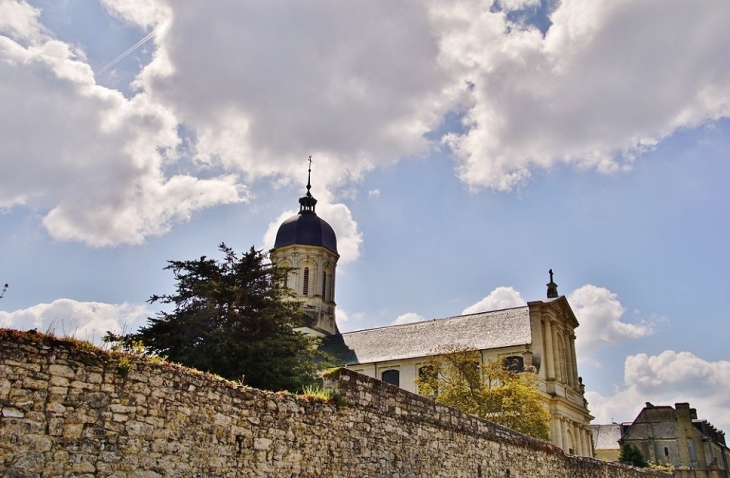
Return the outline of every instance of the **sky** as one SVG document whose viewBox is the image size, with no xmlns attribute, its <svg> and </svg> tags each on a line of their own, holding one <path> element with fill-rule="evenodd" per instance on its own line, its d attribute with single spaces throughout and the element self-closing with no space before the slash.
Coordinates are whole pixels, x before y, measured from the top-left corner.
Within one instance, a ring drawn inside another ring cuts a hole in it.
<svg viewBox="0 0 730 478">
<path fill-rule="evenodd" d="M 239 251 L 271 248 L 279 223 L 296 212 L 307 178 L 307 156 L 312 156 L 312 189 L 320 216 L 332 225 L 338 235 L 337 323 L 345 331 L 522 305 L 545 297 L 549 268 L 578 318 L 577 355 L 594 423 L 632 421 L 644 405 L 689 402 L 702 417 L 730 433 L 730 326 L 724 300 L 730 293 L 730 189 L 730 29 L 730 4 L 725 0 L 493 0 L 344 2 L 331 0 L 265 2 L 141 0 L 0 0 L 0 284 L 10 284 L 0 302 L 0 327 L 31 328 L 98 342 L 106 330 L 133 331 L 160 310 L 148 297 L 173 291 L 174 281 L 165 261 L 215 257 L 222 241 Z"/>
</svg>

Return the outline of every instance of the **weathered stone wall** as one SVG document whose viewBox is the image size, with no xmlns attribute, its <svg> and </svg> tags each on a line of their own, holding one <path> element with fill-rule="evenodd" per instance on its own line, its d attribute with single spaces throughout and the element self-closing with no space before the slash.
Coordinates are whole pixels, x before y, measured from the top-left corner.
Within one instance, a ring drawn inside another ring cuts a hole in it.
<svg viewBox="0 0 730 478">
<path fill-rule="evenodd" d="M 678 469 L 673 472 L 674 478 L 730 478 L 730 472 L 727 470 L 698 470 Z"/>
<path fill-rule="evenodd" d="M 328 403 L 242 387 L 213 376 L 168 364 L 157 364 L 98 351 L 79 343 L 52 339 L 38 335 L 0 330 L 0 474 L 7 477 L 70 476 L 154 477 L 159 476 L 287 476 L 358 477 L 369 476 L 418 477 L 507 477 L 538 478 L 591 477 L 622 478 L 670 476 L 584 458 L 566 456 L 560 449 L 433 402 L 345 369 L 332 375 L 327 383 L 337 389 L 346 403 Z"/>
</svg>

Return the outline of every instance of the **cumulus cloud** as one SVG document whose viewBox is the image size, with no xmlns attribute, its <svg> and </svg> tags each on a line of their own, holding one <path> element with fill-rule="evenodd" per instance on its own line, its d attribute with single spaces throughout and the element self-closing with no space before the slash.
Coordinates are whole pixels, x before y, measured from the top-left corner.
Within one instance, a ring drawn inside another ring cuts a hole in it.
<svg viewBox="0 0 730 478">
<path fill-rule="evenodd" d="M 462 314 L 469 314 L 487 311 L 504 309 L 526 305 L 526 301 L 521 297 L 520 293 L 511 287 L 497 287 L 487 296 L 482 299 L 478 302 L 464 309 Z"/>
<path fill-rule="evenodd" d="M 579 360 L 590 360 L 592 353 L 604 346 L 613 345 L 634 339 L 654 334 L 654 327 L 652 323 L 633 324 L 622 321 L 625 310 L 617 298 L 616 294 L 604 288 L 588 284 L 576 290 L 567 297 L 581 326 L 576 331 L 576 353 Z"/>
<path fill-rule="evenodd" d="M 627 357 L 624 369 L 624 383 L 613 395 L 603 396 L 595 392 L 586 392 L 591 412 L 596 418 L 595 423 L 610 423 L 610 419 L 618 422 L 633 420 L 647 401 L 657 405 L 673 405 L 680 402 L 689 402 L 692 407 L 697 409 L 699 417 L 707 419 L 716 426 L 726 431 L 730 430 L 730 362 L 722 360 L 714 362 L 705 360 L 690 353 L 667 350 L 658 355 L 639 354 Z"/>
<path fill-rule="evenodd" d="M 693 127 L 705 121 L 727 116 L 730 109 L 730 91 L 725 87 L 730 79 L 730 63 L 718 61 L 730 40 L 730 32 L 724 27 L 730 19 L 730 7 L 722 0 L 691 4 L 680 0 L 650 0 L 639 2 L 628 0 L 562 0 L 550 17 L 552 24 L 545 35 L 530 25 L 508 24 L 506 16 L 485 10 L 480 2 L 462 1 L 457 8 L 442 9 L 437 17 L 443 24 L 441 61 L 473 86 L 471 104 L 463 118 L 467 133 L 452 133 L 444 139 L 455 150 L 460 178 L 472 187 L 510 188 L 529 176 L 533 167 L 549 167 L 561 161 L 609 173 L 629 166 L 633 157 L 683 127 Z"/>
<path fill-rule="evenodd" d="M 124 303 L 120 304 L 111 304 L 95 302 L 80 302 L 69 299 L 58 299 L 49 304 L 44 303 L 25 309 L 10 312 L 0 311 L 0 327 L 24 330 L 36 329 L 40 332 L 51 332 L 58 336 L 69 336 L 79 339 L 91 341 L 100 346 L 103 335 L 108 331 L 121 332 L 134 330 L 143 323 L 150 314 L 145 305 Z"/>
<path fill-rule="evenodd" d="M 153 21 L 166 22 L 153 63 L 144 70 L 138 84 L 173 110 L 198 133 L 198 159 L 242 171 L 253 177 L 281 174 L 311 152 L 331 163 L 332 179 L 358 177 L 367 169 L 408 155 L 421 154 L 433 147 L 426 135 L 437 129 L 447 112 L 463 114 L 464 129 L 440 138 L 454 150 L 460 179 L 474 187 L 510 188 L 529 176 L 531 169 L 565 162 L 609 173 L 629 166 L 633 156 L 679 129 L 729 115 L 730 94 L 724 86 L 730 78 L 730 65 L 713 60 L 722 56 L 730 34 L 724 27 L 730 15 L 724 0 L 714 0 L 695 5 L 678 0 L 634 2 L 629 0 L 561 1 L 550 15 L 551 27 L 544 34 L 528 22 L 512 21 L 506 12 L 538 8 L 537 0 L 499 0 L 492 9 L 479 0 L 463 0 L 444 7 L 442 2 L 404 2 L 395 7 L 378 2 L 354 5 L 321 1 L 299 6 L 272 2 L 246 6 L 232 1 L 209 3 L 162 0 L 140 4 L 107 0 L 108 7 L 144 27 Z"/>
<path fill-rule="evenodd" d="M 160 34 L 154 60 L 143 72 L 138 83 L 158 100 L 175 111 L 186 125 L 196 130 L 198 160 L 245 172 L 251 178 L 283 174 L 310 154 L 328 163 L 329 182 L 359 176 L 374 165 L 391 162 L 402 156 L 420 153 L 431 147 L 424 135 L 439 125 L 445 112 L 450 108 L 452 83 L 448 73 L 437 63 L 439 41 L 431 26 L 427 10 L 417 2 L 392 3 L 379 1 L 358 4 L 320 1 L 304 4 L 272 2 L 245 4 L 233 1 L 205 2 L 156 1 L 170 10 L 170 19 Z M 107 2 L 110 8 L 130 8 L 123 2 Z M 134 21 L 135 16 L 127 12 L 124 17 Z"/>
<path fill-rule="evenodd" d="M 392 325 L 399 325 L 412 323 L 419 322 L 425 320 L 423 317 L 416 313 L 408 312 L 397 317 L 392 323 Z"/>
<path fill-rule="evenodd" d="M 90 67 L 72 47 L 50 36 L 37 23 L 38 10 L 24 9 L 25 15 L 13 15 L 12 28 L 0 27 L 15 36 L 0 36 L 0 129 L 0 156 L 3 160 L 3 173 L 0 177 L 0 209 L 23 205 L 42 211 L 43 224 L 53 238 L 79 240 L 94 246 L 143 243 L 147 236 L 164 234 L 177 222 L 187 220 L 195 211 L 218 204 L 244 201 L 246 196 L 233 173 L 205 179 L 183 174 L 167 175 L 166 168 L 176 161 L 176 149 L 180 142 L 177 132 L 178 123 L 173 112 L 141 93 L 128 100 L 121 93 L 96 85 Z M 9 2 L 19 8 L 28 6 L 23 2 Z"/>
<path fill-rule="evenodd" d="M 366 321 L 366 315 L 362 312 L 358 312 L 350 313 L 339 307 L 336 310 L 336 319 L 339 331 L 343 333 L 361 329 Z"/>
<path fill-rule="evenodd" d="M 22 0 L 0 0 L 3 13 L 0 23 L 0 153 L 5 168 L 0 179 L 0 208 L 25 205 L 41 212 L 44 225 L 53 237 L 99 246 L 142 243 L 147 237 L 163 234 L 201 209 L 248 199 L 245 184 L 259 180 L 291 182 L 307 155 L 315 156 L 318 180 L 328 192 L 361 180 L 366 172 L 404 157 L 426 155 L 441 144 L 451 147 L 460 179 L 470 186 L 509 189 L 529 177 L 532 169 L 566 163 L 608 172 L 629 168 L 633 157 L 678 130 L 728 116 L 730 109 L 730 64 L 720 61 L 730 40 L 730 10 L 725 0 L 709 0 L 696 4 L 678 0 L 632 0 L 561 1 L 550 15 L 551 26 L 544 34 L 528 22 L 512 21 L 508 11 L 537 9 L 536 0 L 501 0 L 491 9 L 479 0 L 407 2 L 270 2 L 139 0 L 103 0 L 108 12 L 147 31 L 155 29 L 151 62 L 143 67 L 131 98 L 96 84 L 82 51 L 53 37 L 39 22 L 39 11 Z M 438 136 L 447 114 L 463 118 L 462 128 Z M 190 142 L 181 147 L 181 126 Z"/>
</svg>

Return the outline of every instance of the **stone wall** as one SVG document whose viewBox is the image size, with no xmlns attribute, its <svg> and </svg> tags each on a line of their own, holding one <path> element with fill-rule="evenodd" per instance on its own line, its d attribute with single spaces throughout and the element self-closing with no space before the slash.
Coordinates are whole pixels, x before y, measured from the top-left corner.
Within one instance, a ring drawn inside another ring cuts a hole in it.
<svg viewBox="0 0 730 478">
<path fill-rule="evenodd" d="M 157 477 L 282 476 L 360 477 L 367 476 L 416 477 L 507 477 L 538 478 L 591 477 L 622 478 L 670 476 L 659 472 L 635 469 L 592 459 L 568 456 L 557 448 L 394 387 L 344 369 L 329 375 L 327 384 L 339 392 L 341 399 L 334 403 L 247 388 L 204 373 L 165 363 L 154 364 L 142 359 L 103 352 L 78 342 L 58 340 L 40 335 L 0 329 L 0 475 L 8 477 L 53 476 Z"/>
<path fill-rule="evenodd" d="M 673 473 L 674 478 L 730 478 L 730 472 L 727 470 L 698 470 L 680 469 L 676 469 Z"/>
</svg>

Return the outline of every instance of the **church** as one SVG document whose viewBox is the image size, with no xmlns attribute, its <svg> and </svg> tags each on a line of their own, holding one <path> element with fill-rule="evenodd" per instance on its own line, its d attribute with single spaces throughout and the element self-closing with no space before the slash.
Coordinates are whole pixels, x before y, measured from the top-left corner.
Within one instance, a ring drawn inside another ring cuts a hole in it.
<svg viewBox="0 0 730 478">
<path fill-rule="evenodd" d="M 524 306 L 397 325 L 340 333 L 335 320 L 335 296 L 336 268 L 338 257 L 336 236 L 332 227 L 315 213 L 316 200 L 311 193 L 311 172 L 310 168 L 306 194 L 299 199 L 299 213 L 283 222 L 278 229 L 274 247 L 270 252 L 271 261 L 278 266 L 289 268 L 284 286 L 291 288 L 313 320 L 306 331 L 323 339 L 322 349 L 352 370 L 417 393 L 415 380 L 424 370 L 425 361 L 442 346 L 454 345 L 479 351 L 483 363 L 499 360 L 505 362 L 514 370 L 536 374 L 538 386 L 551 417 L 550 436 L 551 442 L 571 455 L 594 456 L 589 422 L 592 418 L 587 407 L 582 380 L 578 375 L 575 348 L 575 330 L 579 325 L 566 297 L 559 295 L 551 270 L 545 298 L 529 302 Z"/>
</svg>

